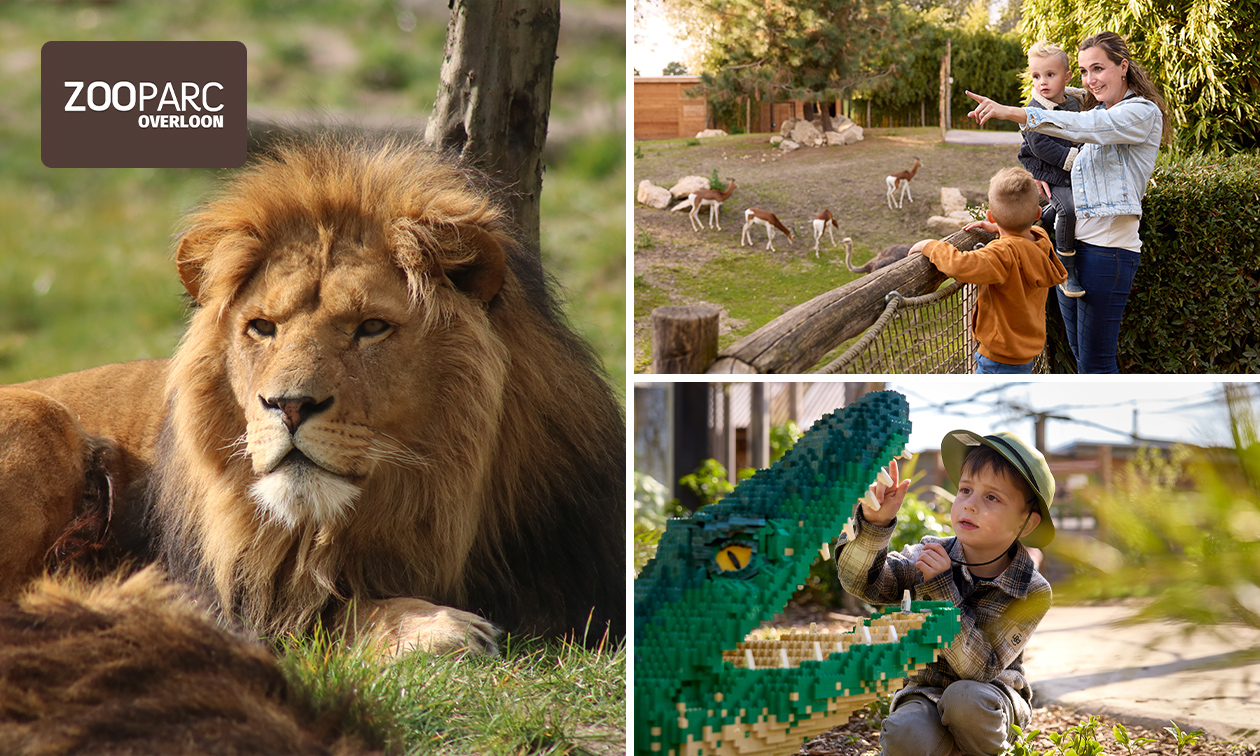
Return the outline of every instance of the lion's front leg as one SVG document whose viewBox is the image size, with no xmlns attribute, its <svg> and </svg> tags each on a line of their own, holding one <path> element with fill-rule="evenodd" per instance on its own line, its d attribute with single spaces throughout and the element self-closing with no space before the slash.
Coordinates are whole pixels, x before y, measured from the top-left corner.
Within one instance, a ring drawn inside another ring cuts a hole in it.
<svg viewBox="0 0 1260 756">
<path fill-rule="evenodd" d="M 476 614 L 414 598 L 395 598 L 384 600 L 357 599 L 341 613 L 340 622 L 347 632 L 347 637 L 356 640 L 365 640 L 378 647 L 383 655 L 397 657 L 414 650 L 436 653 L 464 651 L 489 655 L 498 655 L 497 639 L 503 632 L 487 620 Z"/>
</svg>

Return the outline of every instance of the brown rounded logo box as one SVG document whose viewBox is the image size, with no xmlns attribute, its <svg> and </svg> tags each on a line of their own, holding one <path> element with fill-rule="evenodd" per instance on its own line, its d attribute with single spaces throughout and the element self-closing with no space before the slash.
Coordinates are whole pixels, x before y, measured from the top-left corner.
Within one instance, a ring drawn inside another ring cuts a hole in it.
<svg viewBox="0 0 1260 756">
<path fill-rule="evenodd" d="M 41 155 L 44 165 L 51 168 L 73 167 L 230 168 L 245 164 L 247 143 L 246 50 L 244 43 L 233 41 L 159 42 L 57 42 L 47 42 L 42 49 L 41 86 Z"/>
</svg>

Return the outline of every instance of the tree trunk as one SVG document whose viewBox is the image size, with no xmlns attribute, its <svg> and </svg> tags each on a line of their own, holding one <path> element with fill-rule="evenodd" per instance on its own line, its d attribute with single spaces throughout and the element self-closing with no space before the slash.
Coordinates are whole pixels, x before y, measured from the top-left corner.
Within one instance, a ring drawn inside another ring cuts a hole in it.
<svg viewBox="0 0 1260 756">
<path fill-rule="evenodd" d="M 542 179 L 542 154 L 547 131 L 551 91 L 559 28 L 559 0 L 499 0 L 495 2 L 452 0 L 444 60 L 436 103 L 425 133 L 428 144 L 455 152 L 490 175 L 505 188 L 501 199 L 509 209 L 526 243 L 536 254 L 540 248 L 539 207 Z"/>
<path fill-rule="evenodd" d="M 820 113 L 822 132 L 833 131 L 833 123 L 829 113 L 830 105 L 820 100 L 818 104 L 818 108 Z"/>
</svg>

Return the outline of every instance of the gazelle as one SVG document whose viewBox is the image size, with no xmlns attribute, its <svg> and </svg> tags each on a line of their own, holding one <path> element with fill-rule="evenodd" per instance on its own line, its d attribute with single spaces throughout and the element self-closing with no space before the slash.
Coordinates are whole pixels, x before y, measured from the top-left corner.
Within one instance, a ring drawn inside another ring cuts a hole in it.
<svg viewBox="0 0 1260 756">
<path fill-rule="evenodd" d="M 846 247 L 845 258 L 846 265 L 851 272 L 868 273 L 886 267 L 906 257 L 911 249 L 911 245 L 892 245 L 887 247 L 877 255 L 866 263 L 860 266 L 853 266 L 851 262 L 851 255 L 853 247 L 853 241 L 847 237 L 842 240 Z"/>
<path fill-rule="evenodd" d="M 794 233 L 784 226 L 773 212 L 750 207 L 744 212 L 745 222 L 741 235 L 741 248 L 747 240 L 748 246 L 754 246 L 751 237 L 751 230 L 754 225 L 762 225 L 766 227 L 768 236 L 767 250 L 774 251 L 773 240 L 776 228 L 788 238 L 790 243 L 794 241 Z"/>
<path fill-rule="evenodd" d="M 833 248 L 836 243 L 834 237 L 833 230 L 839 230 L 838 222 L 829 209 L 824 209 L 813 219 L 814 249 L 817 258 L 819 255 L 819 247 L 822 234 L 826 230 Z"/>
<path fill-rule="evenodd" d="M 735 179 L 728 179 L 728 185 L 725 191 L 719 191 L 710 189 L 693 192 L 688 196 L 692 206 L 689 215 L 694 231 L 701 231 L 704 225 L 699 221 L 698 214 L 701 208 L 707 205 L 710 209 L 709 227 L 721 230 L 719 218 L 720 205 L 731 196 L 737 185 Z"/>
<path fill-rule="evenodd" d="M 901 195 L 897 200 L 897 208 L 901 208 L 903 199 L 908 196 L 912 203 L 913 198 L 909 190 L 909 183 L 915 176 L 918 170 L 922 165 L 920 161 L 916 156 L 912 169 L 905 171 L 899 171 L 886 176 L 887 191 L 886 196 L 889 208 L 893 208 L 893 196 L 897 188 L 901 188 Z"/>
</svg>

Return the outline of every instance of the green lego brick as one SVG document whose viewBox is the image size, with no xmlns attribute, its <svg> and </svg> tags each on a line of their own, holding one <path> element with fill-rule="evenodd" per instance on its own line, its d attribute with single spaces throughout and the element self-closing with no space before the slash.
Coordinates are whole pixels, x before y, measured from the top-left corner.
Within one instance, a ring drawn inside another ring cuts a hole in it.
<svg viewBox="0 0 1260 756">
<path fill-rule="evenodd" d="M 880 391 L 818 421 L 777 464 L 744 481 L 721 502 L 691 516 L 670 521 L 654 558 L 635 582 L 635 754 L 682 752 L 689 747 L 700 752 L 735 753 L 731 738 L 739 738 L 740 747 L 772 754 L 778 746 L 756 747 L 748 730 L 722 728 L 775 719 L 787 736 L 780 751 L 794 752 L 811 713 L 825 710 L 829 699 L 881 691 L 915 665 L 926 662 L 958 632 L 957 610 L 945 602 L 916 602 L 911 610 L 925 614 L 922 626 L 906 633 L 896 644 L 857 645 L 790 668 L 747 668 L 723 659 L 722 652 L 732 650 L 758 625 L 780 611 L 808 575 L 809 567 L 822 544 L 832 542 L 850 517 L 855 502 L 883 464 L 903 450 L 909 432 L 908 409 L 903 396 Z M 717 556 L 730 547 L 738 547 L 722 562 Z"/>
</svg>

